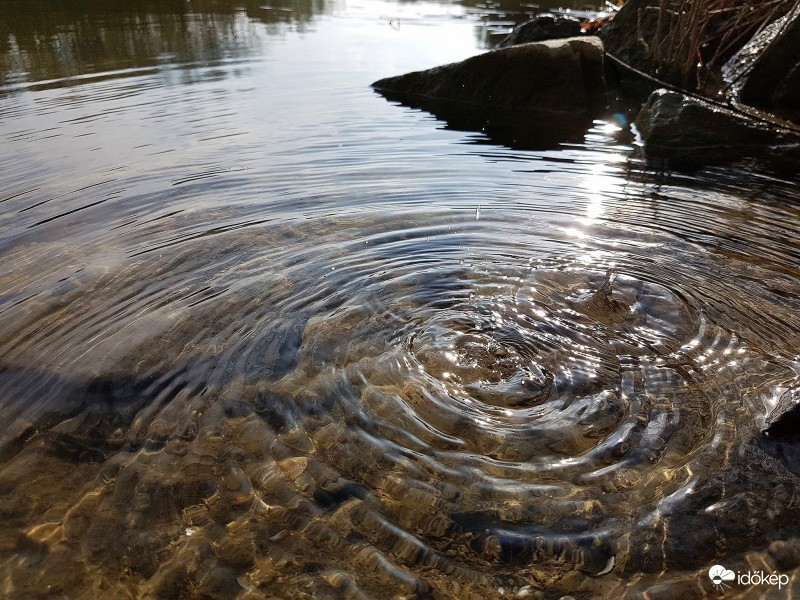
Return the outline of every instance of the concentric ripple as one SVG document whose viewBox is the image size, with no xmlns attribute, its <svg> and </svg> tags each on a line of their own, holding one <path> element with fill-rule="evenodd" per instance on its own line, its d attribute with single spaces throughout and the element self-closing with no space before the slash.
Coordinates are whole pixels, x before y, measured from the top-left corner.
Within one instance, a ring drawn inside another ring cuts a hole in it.
<svg viewBox="0 0 800 600">
<path fill-rule="evenodd" d="M 514 218 L 481 224 L 443 213 L 380 219 L 318 217 L 308 225 L 262 226 L 184 245 L 184 249 L 104 272 L 17 309 L 17 319 L 6 326 L 3 383 L 9 425 L 3 438 L 6 484 L 17 490 L 5 510 L 31 515 L 15 521 L 25 535 L 7 574 L 14 589 L 30 594 L 68 569 L 82 582 L 113 576 L 120 563 L 137 574 L 132 583 L 144 596 L 172 597 L 191 582 L 213 598 L 242 594 L 248 590 L 299 598 L 310 589 L 374 595 L 388 586 L 408 596 L 489 597 L 500 590 L 621 593 L 634 573 L 656 573 L 677 563 L 696 569 L 720 556 L 707 539 L 736 537 L 755 548 L 771 539 L 769 530 L 756 525 L 746 536 L 734 530 L 738 498 L 751 497 L 778 522 L 790 523 L 794 513 L 785 496 L 759 497 L 758 483 L 769 481 L 795 495 L 794 474 L 763 468 L 763 459 L 742 459 L 771 395 L 794 376 L 790 360 L 763 350 L 787 341 L 781 310 L 765 290 L 708 276 L 735 266 L 704 257 L 688 271 L 673 254 L 646 268 L 649 248 L 684 242 L 663 233 L 632 236 L 608 224 L 586 229 L 627 249 L 614 254 L 567 243 L 555 251 L 552 240 L 517 231 Z M 71 472 L 78 486 L 33 492 L 24 463 L 43 472 Z M 707 298 L 714 296 L 763 328 L 732 330 Z M 38 578 L 22 579 L 18 568 L 27 560 L 43 566 Z M 723 474 L 740 471 L 751 475 L 732 479 Z"/>
<path fill-rule="evenodd" d="M 453 4 L 322 3 L 315 17 L 305 4 L 200 7 L 139 7 L 101 17 L 58 15 L 12 21 L 4 56 L 15 59 L 10 84 L 0 88 L 0 159 L 0 486 L 0 596 L 7 598 L 287 599 L 694 598 L 715 594 L 708 568 L 787 572 L 792 583 L 770 597 L 800 598 L 800 453 L 796 440 L 762 435 L 766 417 L 800 390 L 800 198 L 798 178 L 757 163 L 684 175 L 646 171 L 637 163 L 621 113 L 597 120 L 580 143 L 529 153 L 493 145 L 481 132 L 465 133 L 374 96 L 367 85 L 382 76 L 463 58 L 475 49 L 472 10 Z M 100 38 L 115 48 L 115 61 L 90 60 Z M 761 597 L 765 590 L 752 587 L 726 591 L 727 597 Z M 46 70 L 59 71 L 38 82 L 24 65 Z"/>
</svg>

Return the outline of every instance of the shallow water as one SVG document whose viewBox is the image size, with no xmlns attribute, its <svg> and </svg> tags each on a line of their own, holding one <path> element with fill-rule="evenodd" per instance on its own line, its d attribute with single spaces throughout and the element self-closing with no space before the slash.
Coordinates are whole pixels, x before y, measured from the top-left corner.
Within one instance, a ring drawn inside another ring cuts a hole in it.
<svg viewBox="0 0 800 600">
<path fill-rule="evenodd" d="M 737 571 L 776 570 L 769 543 L 800 536 L 797 445 L 760 435 L 766 417 L 782 395 L 798 386 L 800 192 L 797 177 L 756 162 L 684 175 L 654 172 L 640 163 L 624 114 L 600 115 L 581 140 L 538 151 L 515 150 L 386 101 L 368 87 L 380 77 L 458 60 L 480 51 L 530 8 L 424 3 L 357 2 L 191 3 L 130 2 L 103 12 L 77 1 L 24 10 L 13 2 L 0 5 L 0 415 L 0 589 L 7 598 L 352 598 L 697 597 L 718 595 L 706 573 L 716 563 Z M 724 597 L 799 597 L 800 577 L 790 570 L 788 587 L 732 585 Z"/>
</svg>

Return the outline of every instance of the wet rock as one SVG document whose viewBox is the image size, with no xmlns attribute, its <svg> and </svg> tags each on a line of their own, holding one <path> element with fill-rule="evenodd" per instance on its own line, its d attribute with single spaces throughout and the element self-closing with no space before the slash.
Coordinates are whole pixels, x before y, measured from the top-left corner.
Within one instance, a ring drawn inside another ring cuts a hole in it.
<svg viewBox="0 0 800 600">
<path fill-rule="evenodd" d="M 549 13 L 544 13 L 536 16 L 532 19 L 515 27 L 512 32 L 497 45 L 498 48 L 533 42 L 573 37 L 581 34 L 581 22 L 577 18 Z"/>
<path fill-rule="evenodd" d="M 603 77 L 603 47 L 598 38 L 582 36 L 564 39 L 530 43 L 491 51 L 460 62 L 380 80 L 373 84 L 374 89 L 388 99 L 431 112 L 455 129 L 483 131 L 497 142 L 520 148 L 547 148 L 556 146 L 559 142 L 582 140 L 594 114 L 606 104 L 605 84 Z"/>
<path fill-rule="evenodd" d="M 756 106 L 773 110 L 783 111 L 782 115 L 800 123 L 800 5 L 790 13 L 777 21 L 758 34 L 730 59 L 723 69 L 726 79 L 733 83 L 733 88 L 742 102 Z"/>
<path fill-rule="evenodd" d="M 789 390 L 782 395 L 773 411 L 767 417 L 764 430 L 766 434 L 772 437 L 783 438 L 800 438 L 800 390 Z"/>
<path fill-rule="evenodd" d="M 800 146 L 800 132 L 794 132 L 775 122 L 752 118 L 743 114 L 694 97 L 660 88 L 652 93 L 634 121 L 644 144 L 645 153 L 650 157 L 671 159 L 675 161 L 675 166 L 688 166 L 727 160 L 778 146 Z"/>
</svg>

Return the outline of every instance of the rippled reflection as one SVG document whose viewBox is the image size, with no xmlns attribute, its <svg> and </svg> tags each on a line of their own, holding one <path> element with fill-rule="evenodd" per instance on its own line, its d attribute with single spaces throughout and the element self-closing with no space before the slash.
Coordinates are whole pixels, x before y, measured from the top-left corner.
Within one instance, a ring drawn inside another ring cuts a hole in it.
<svg viewBox="0 0 800 600">
<path fill-rule="evenodd" d="M 800 459 L 795 442 L 760 435 L 767 414 L 798 385 L 800 209 L 797 178 L 755 163 L 685 175 L 647 172 L 637 162 L 621 114 L 594 121 L 580 139 L 536 152 L 503 147 L 372 95 L 368 84 L 381 76 L 454 60 L 474 52 L 474 16 L 441 4 L 384 4 L 317 11 L 313 28 L 273 27 L 262 17 L 227 9 L 186 10 L 188 37 L 200 17 L 230 24 L 229 46 L 199 45 L 209 56 L 166 57 L 158 71 L 125 71 L 129 54 L 108 52 L 115 64 L 71 70 L 59 61 L 36 87 L 33 67 L 4 88 L 0 109 L 0 417 L 0 581 L 4 597 L 284 598 L 383 597 L 491 598 L 498 597 L 694 597 L 713 592 L 706 570 L 717 562 L 735 570 L 776 569 L 770 543 L 798 538 Z M 167 49 L 161 33 L 176 15 L 147 7 L 147 14 L 171 15 L 136 40 Z M 774 597 L 797 597 L 798 572 L 787 564 L 792 584 Z M 99 75 L 63 86 L 46 81 L 82 73 Z M 735 590 L 741 597 L 761 597 L 763 588 Z M 53 12 L 53 23 L 76 21 Z"/>
<path fill-rule="evenodd" d="M 123 3 L 91 3 L 80 0 L 62 0 L 52 3 L 28 3 L 12 0 L 0 5 L 0 83 L 7 84 L 25 81 L 50 81 L 54 84 L 61 80 L 91 73 L 160 67 L 173 64 L 187 65 L 217 63 L 259 52 L 266 33 L 279 33 L 277 25 L 286 24 L 301 31 L 315 16 L 333 10 L 324 0 L 278 0 L 272 3 L 258 2 L 205 2 L 201 0 L 157 2 L 142 0 Z M 267 32 L 255 27 L 253 21 L 268 24 Z"/>
<path fill-rule="evenodd" d="M 101 73 L 116 77 L 139 70 L 173 65 L 202 66 L 259 54 L 268 36 L 280 37 L 291 31 L 305 32 L 317 17 L 345 12 L 345 3 L 327 0 L 279 0 L 267 2 L 225 0 L 210 2 L 202 0 L 156 2 L 149 0 L 129 0 L 124 3 L 90 3 L 85 0 L 61 0 L 45 3 L 26 3 L 21 0 L 10 0 L 0 5 L 0 84 L 12 89 L 14 84 L 37 81 L 51 86 L 77 83 L 76 77 Z M 420 13 L 417 2 L 389 4 L 369 1 L 356 7 L 395 29 L 429 23 L 431 13 L 443 13 L 474 20 L 477 45 L 484 48 L 491 47 L 508 33 L 513 26 L 542 11 L 565 9 L 580 17 L 599 7 L 594 3 L 546 1 L 531 6 L 515 2 L 485 3 L 466 1 L 452 7 L 443 1 L 438 10 Z M 265 24 L 266 31 L 253 24 Z"/>
</svg>

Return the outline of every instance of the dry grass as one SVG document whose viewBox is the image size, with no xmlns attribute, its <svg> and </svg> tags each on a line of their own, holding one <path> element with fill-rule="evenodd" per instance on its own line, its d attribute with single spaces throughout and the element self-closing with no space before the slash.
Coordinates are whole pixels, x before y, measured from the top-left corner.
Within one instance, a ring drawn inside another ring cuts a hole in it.
<svg viewBox="0 0 800 600">
<path fill-rule="evenodd" d="M 658 24 L 651 48 L 653 62 L 656 67 L 658 76 L 678 83 L 688 89 L 704 89 L 708 81 L 708 76 L 756 33 L 799 4 L 800 0 L 661 0 L 658 9 Z"/>
</svg>

